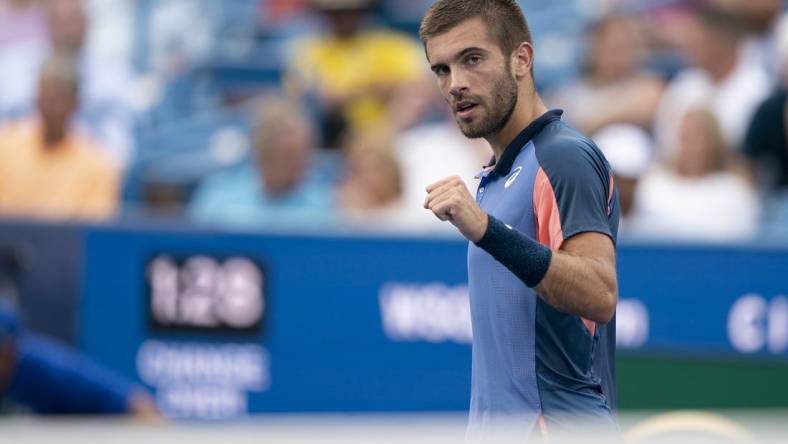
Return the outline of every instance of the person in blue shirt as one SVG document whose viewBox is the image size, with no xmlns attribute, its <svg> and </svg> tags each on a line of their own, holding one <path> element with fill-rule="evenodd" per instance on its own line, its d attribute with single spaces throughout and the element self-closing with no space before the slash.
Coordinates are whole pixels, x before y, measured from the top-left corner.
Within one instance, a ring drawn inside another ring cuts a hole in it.
<svg viewBox="0 0 788 444">
<path fill-rule="evenodd" d="M 468 269 L 473 336 L 472 378 L 469 432 L 484 432 L 505 426 L 544 433 L 585 432 L 588 423 L 615 434 L 616 395 L 614 365 L 616 289 L 615 248 L 619 214 L 617 191 L 607 161 L 592 141 L 561 121 L 561 110 L 548 111 L 534 87 L 534 49 L 526 20 L 515 0 L 439 0 L 429 9 L 421 24 L 420 33 L 432 71 L 461 131 L 469 138 L 486 138 L 494 153 L 491 163 L 481 172 L 475 199 L 459 177 L 448 177 L 428 186 L 424 204 L 435 216 L 454 225 L 469 242 Z"/>
<path fill-rule="evenodd" d="M 255 150 L 248 163 L 238 167 L 217 173 L 204 179 L 197 189 L 189 205 L 189 215 L 195 222 L 225 227 L 245 229 L 267 227 L 272 225 L 306 227 L 323 225 L 333 215 L 334 199 L 329 178 L 316 167 L 314 132 L 301 109 L 285 99 L 274 96 L 270 96 L 263 99 L 254 136 Z"/>
<path fill-rule="evenodd" d="M 48 337 L 26 331 L 13 308 L 7 302 L 0 300 L 0 400 L 9 399 L 15 404 L 26 407 L 38 414 L 130 414 L 142 418 L 155 419 L 160 416 L 153 400 L 146 391 L 125 378 L 85 357 L 75 350 Z"/>
</svg>

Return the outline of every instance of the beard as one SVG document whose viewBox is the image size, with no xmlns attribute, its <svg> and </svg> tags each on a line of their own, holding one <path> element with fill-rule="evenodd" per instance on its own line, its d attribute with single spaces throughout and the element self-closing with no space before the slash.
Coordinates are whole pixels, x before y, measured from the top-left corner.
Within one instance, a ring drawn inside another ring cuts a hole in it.
<svg viewBox="0 0 788 444">
<path fill-rule="evenodd" d="M 456 120 L 461 131 L 467 138 L 480 138 L 489 136 L 500 132 L 505 127 L 512 115 L 516 106 L 518 98 L 518 86 L 515 80 L 511 77 L 509 67 L 507 62 L 507 69 L 493 84 L 494 95 L 491 106 L 488 106 L 481 100 L 478 105 L 487 111 L 483 116 L 469 122 L 465 122 L 457 119 Z"/>
</svg>

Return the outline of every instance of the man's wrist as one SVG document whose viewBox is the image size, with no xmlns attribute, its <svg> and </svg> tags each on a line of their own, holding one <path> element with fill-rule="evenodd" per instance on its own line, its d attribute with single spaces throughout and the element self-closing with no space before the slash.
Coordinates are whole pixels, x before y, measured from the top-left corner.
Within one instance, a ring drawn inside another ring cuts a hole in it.
<svg viewBox="0 0 788 444">
<path fill-rule="evenodd" d="M 535 287 L 539 284 L 546 274 L 552 258 L 552 252 L 548 247 L 512 228 L 488 214 L 488 223 L 485 233 L 478 241 L 474 242 L 476 246 L 486 251 L 516 275 L 529 287 Z"/>
<path fill-rule="evenodd" d="M 489 226 L 489 221 L 490 215 L 482 211 L 482 216 L 479 227 L 477 231 L 471 240 L 472 242 L 477 243 L 481 241 L 487 233 Z"/>
</svg>

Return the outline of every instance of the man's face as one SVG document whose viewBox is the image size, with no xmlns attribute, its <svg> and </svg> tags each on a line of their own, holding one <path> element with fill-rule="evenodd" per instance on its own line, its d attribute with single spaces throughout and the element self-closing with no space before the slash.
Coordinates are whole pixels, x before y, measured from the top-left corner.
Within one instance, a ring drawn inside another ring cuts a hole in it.
<svg viewBox="0 0 788 444">
<path fill-rule="evenodd" d="M 723 26 L 714 24 L 704 19 L 699 15 L 693 15 L 688 18 L 684 32 L 684 38 L 680 43 L 682 48 L 689 57 L 691 63 L 703 69 L 710 70 L 722 60 L 728 60 L 735 57 L 738 45 L 738 39 L 735 33 Z"/>
<path fill-rule="evenodd" d="M 465 21 L 446 32 L 428 39 L 426 43 L 427 57 L 436 76 L 440 90 L 444 98 L 449 104 L 454 117 L 464 135 L 470 138 L 486 137 L 500 132 L 509 120 L 517 102 L 518 86 L 511 72 L 511 62 L 508 54 L 504 55 L 499 47 L 490 37 L 486 26 L 481 18 L 473 18 Z"/>
<path fill-rule="evenodd" d="M 629 75 L 636 69 L 644 48 L 644 43 L 634 22 L 627 18 L 612 18 L 599 25 L 592 35 L 590 60 L 596 72 L 608 78 L 617 78 Z"/>
<path fill-rule="evenodd" d="M 71 90 L 67 84 L 53 76 L 49 76 L 44 74 L 39 82 L 39 89 L 37 101 L 39 112 L 46 126 L 55 127 L 62 127 L 68 124 L 71 117 L 76 106 L 76 92 Z"/>
<path fill-rule="evenodd" d="M 273 146 L 269 147 L 267 152 L 260 153 L 261 161 L 260 167 L 263 173 L 264 184 L 267 192 L 272 195 L 280 195 L 289 193 L 295 190 L 302 181 L 309 165 L 311 151 L 314 145 L 311 135 L 307 129 L 294 122 L 286 122 L 280 129 L 281 133 L 272 137 L 269 141 Z"/>
</svg>

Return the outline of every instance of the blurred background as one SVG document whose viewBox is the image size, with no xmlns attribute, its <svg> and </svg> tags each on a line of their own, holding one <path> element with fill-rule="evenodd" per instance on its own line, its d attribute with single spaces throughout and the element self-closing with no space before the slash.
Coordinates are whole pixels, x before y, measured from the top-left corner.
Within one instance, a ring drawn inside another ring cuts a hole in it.
<svg viewBox="0 0 788 444">
<path fill-rule="evenodd" d="M 475 190 L 475 176 L 492 155 L 486 142 L 462 137 L 436 88 L 416 32 L 430 0 L 0 0 L 0 413 L 0 429 L 22 441 L 40 427 L 39 414 L 129 414 L 152 421 L 227 420 L 261 415 L 266 428 L 282 415 L 382 414 L 434 419 L 460 439 L 470 388 L 470 332 L 464 243 L 453 229 L 421 208 L 426 184 L 457 173 Z M 536 83 L 548 106 L 565 110 L 564 119 L 593 138 L 611 163 L 620 190 L 622 214 L 619 251 L 620 301 L 617 314 L 619 407 L 628 441 L 645 442 L 651 430 L 690 431 L 750 440 L 764 424 L 784 428 L 788 422 L 788 228 L 788 5 L 780 0 L 520 0 L 536 41 Z M 330 435 L 331 420 L 322 419 L 316 429 Z"/>
</svg>

